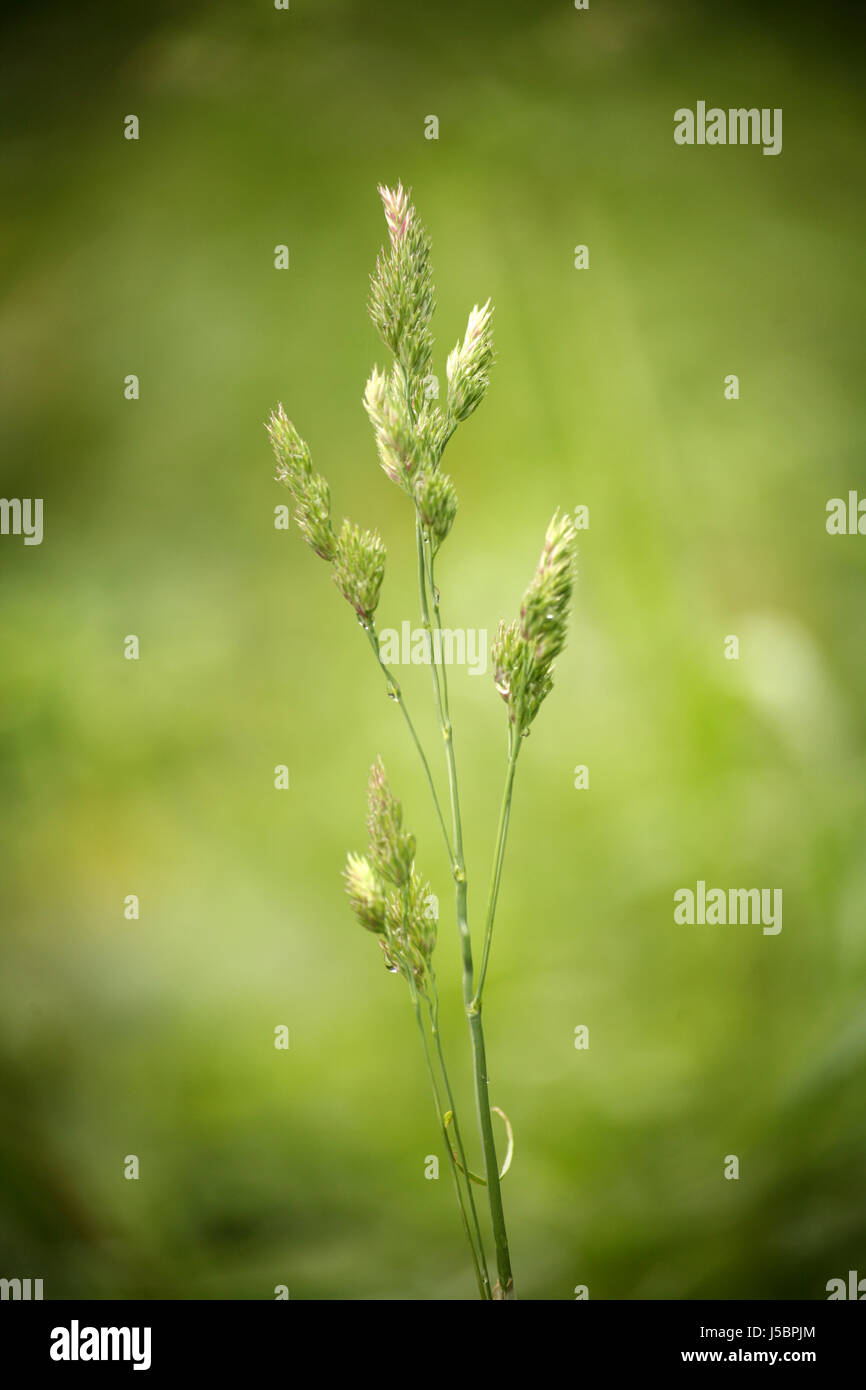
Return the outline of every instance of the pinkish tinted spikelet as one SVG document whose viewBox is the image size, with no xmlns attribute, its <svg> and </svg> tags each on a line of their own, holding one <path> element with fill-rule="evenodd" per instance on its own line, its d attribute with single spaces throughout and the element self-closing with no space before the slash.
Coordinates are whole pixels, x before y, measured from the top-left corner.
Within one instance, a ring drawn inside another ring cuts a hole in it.
<svg viewBox="0 0 866 1390">
<path fill-rule="evenodd" d="M 392 247 L 396 246 L 405 237 L 412 215 L 409 190 L 404 190 L 400 181 L 395 191 L 383 185 L 378 185 L 378 191 L 382 200 Z"/>
</svg>

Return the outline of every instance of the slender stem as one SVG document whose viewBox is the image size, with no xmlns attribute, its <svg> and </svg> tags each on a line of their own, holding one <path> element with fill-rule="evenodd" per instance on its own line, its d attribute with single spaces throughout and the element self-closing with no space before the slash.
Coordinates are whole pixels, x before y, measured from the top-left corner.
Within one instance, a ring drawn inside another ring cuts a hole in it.
<svg viewBox="0 0 866 1390">
<path fill-rule="evenodd" d="M 475 1081 L 476 1105 L 484 1157 L 488 1199 L 494 1235 L 500 1299 L 509 1300 L 514 1298 L 513 1282 L 501 1190 L 498 1162 L 493 1134 L 485 1047 L 480 1007 L 473 1007 L 468 1014 L 472 1046 Z"/>
<path fill-rule="evenodd" d="M 513 1298 L 513 1285 L 490 1107 L 485 1048 L 480 1008 L 474 1001 L 472 948 L 467 912 L 467 880 L 463 849 L 457 774 L 441 640 L 441 623 L 438 597 L 433 574 L 432 548 L 428 533 L 427 540 L 416 512 L 416 543 L 418 554 L 418 580 L 423 622 L 429 638 L 436 712 L 445 745 L 452 815 L 453 853 L 451 857 L 456 897 L 456 913 L 461 946 L 463 997 L 471 1034 L 475 1085 L 476 1107 L 485 1163 L 488 1196 L 495 1241 L 500 1298 Z M 434 648 L 428 601 L 428 579 L 430 596 L 433 600 L 439 641 L 438 662 Z M 410 419 L 412 414 L 408 374 L 401 363 Z"/>
<path fill-rule="evenodd" d="M 522 740 L 515 734 L 511 734 L 509 741 L 509 753 L 505 783 L 499 818 L 494 855 L 494 862 L 488 900 L 481 964 L 473 1004 L 480 1009 L 484 984 L 488 967 L 495 914 L 498 898 L 509 822 L 515 772 Z"/>
<path fill-rule="evenodd" d="M 456 762 L 447 693 L 447 679 L 440 635 L 438 647 L 438 663 L 441 669 L 441 685 L 435 685 L 437 713 L 445 745 L 452 813 L 456 893 L 456 910 L 463 962 L 463 995 L 472 1047 L 476 1108 L 486 1174 L 488 1199 L 494 1235 L 500 1299 L 513 1299 L 513 1283 L 489 1097 L 489 1085 L 480 1001 L 474 992 L 471 941 L 467 916 L 467 880 L 464 857 Z M 428 585 L 434 608 L 437 633 L 442 634 L 438 592 L 435 583 L 432 550 L 425 560 L 425 537 L 419 519 L 416 524 L 416 541 L 418 549 L 420 598 L 424 620 L 429 629 Z M 431 661 L 436 655 L 431 649 Z M 426 548 L 431 547 L 428 536 Z"/>
<path fill-rule="evenodd" d="M 438 996 L 435 985 L 435 975 L 432 979 L 433 997 L 427 999 L 431 1030 L 434 1041 L 444 1088 L 451 1114 L 457 1151 L 463 1171 L 470 1212 L 478 1246 L 481 1270 L 484 1286 L 484 1297 L 491 1299 L 490 1284 L 481 1232 L 469 1172 L 469 1167 L 458 1121 L 457 1113 L 444 1056 L 438 1022 L 439 1012 Z M 453 1159 L 449 1144 L 449 1158 Z"/>
<path fill-rule="evenodd" d="M 434 569 L 434 556 L 428 534 L 428 542 L 424 549 L 424 556 L 426 563 L 426 576 L 429 593 L 433 606 L 436 630 L 439 635 L 440 644 L 439 649 L 442 699 L 443 707 L 446 721 L 449 728 L 451 727 L 446 664 L 442 655 L 441 637 L 442 629 L 439 596 L 439 592 L 435 582 Z M 456 816 L 459 822 L 459 808 Z M 455 774 L 455 793 L 457 784 Z"/>
<path fill-rule="evenodd" d="M 453 870 L 455 860 L 448 832 L 429 764 L 410 716 L 400 686 L 392 672 L 382 659 L 375 627 L 371 625 L 365 629 L 373 652 L 386 680 L 389 695 L 395 700 L 400 708 L 421 761 L 426 775 L 445 842 L 449 860 Z"/>
<path fill-rule="evenodd" d="M 445 730 L 445 711 L 447 704 L 447 687 L 444 680 L 444 669 L 440 683 L 439 665 L 435 655 L 433 635 L 426 590 L 425 577 L 428 544 L 420 520 L 416 516 L 416 543 L 419 591 L 421 602 L 423 628 L 427 635 L 430 664 L 435 706 L 440 729 Z M 454 838 L 456 850 L 456 826 Z"/>
<path fill-rule="evenodd" d="M 438 1087 L 423 1020 L 417 989 L 413 982 L 409 982 L 412 1000 L 421 1037 L 426 1067 L 431 1086 L 439 1126 L 452 1174 L 461 1219 L 470 1248 L 474 1270 L 481 1298 L 486 1300 L 490 1298 L 489 1279 L 486 1268 L 482 1268 L 483 1250 L 479 1254 L 467 1214 L 459 1173 L 450 1144 Z M 477 1215 L 474 1223 L 477 1229 Z"/>
<path fill-rule="evenodd" d="M 485 1268 L 482 1274 L 475 1243 L 467 1215 L 457 1167 L 449 1142 L 438 1085 L 430 1054 L 426 1032 L 423 1024 L 418 987 L 414 972 L 408 927 L 409 903 L 409 887 L 407 883 L 401 890 L 402 911 L 401 915 L 402 941 L 397 940 L 386 918 L 385 925 L 385 936 L 394 970 L 400 969 L 406 978 L 421 1038 L 425 1064 L 431 1087 L 437 1118 L 449 1161 L 462 1223 L 469 1243 L 480 1294 L 482 1298 L 489 1297 L 489 1279 Z M 435 990 L 435 975 L 431 980 Z M 483 1249 L 480 1257 L 483 1263 Z"/>
<path fill-rule="evenodd" d="M 453 849 L 452 870 L 456 888 L 456 912 L 461 949 L 464 1005 L 468 1008 L 473 998 L 474 981 L 471 941 L 467 912 L 467 894 L 468 890 L 462 840 L 462 822 L 460 813 L 456 766 L 451 723 L 446 717 L 440 695 L 440 686 L 437 678 L 434 688 L 437 717 L 445 746 L 452 816 Z M 427 587 L 427 568 L 424 555 L 424 534 L 419 520 L 416 525 L 416 542 L 418 553 L 418 579 L 423 621 L 431 633 Z M 431 664 L 439 665 L 433 644 L 431 634 Z M 441 632 L 436 603 L 437 630 Z M 442 654 L 440 637 L 439 648 L 440 661 Z M 442 674 L 444 680 L 444 660 Z"/>
</svg>

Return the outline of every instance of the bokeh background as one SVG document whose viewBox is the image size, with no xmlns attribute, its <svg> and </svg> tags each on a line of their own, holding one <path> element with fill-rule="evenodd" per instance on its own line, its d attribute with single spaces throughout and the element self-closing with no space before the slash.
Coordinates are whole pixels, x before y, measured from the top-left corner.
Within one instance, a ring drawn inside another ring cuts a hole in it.
<svg viewBox="0 0 866 1390">
<path fill-rule="evenodd" d="M 46 1297 L 270 1298 L 277 1283 L 302 1299 L 473 1298 L 450 1182 L 423 1178 L 438 1142 L 407 994 L 346 910 L 339 876 L 347 848 L 364 848 L 364 779 L 376 753 L 383 755 L 442 905 L 439 957 L 447 1048 L 471 1129 L 470 1087 L 447 868 L 411 749 L 349 610 L 297 532 L 274 529 L 278 489 L 262 421 L 282 399 L 331 483 L 335 514 L 380 527 L 390 552 L 380 622 L 418 621 L 407 504 L 379 470 L 360 398 L 371 365 L 385 356 L 365 313 L 367 277 L 384 234 L 376 182 L 407 181 L 434 239 L 439 373 L 473 303 L 494 297 L 499 360 L 488 399 L 448 449 L 462 507 L 439 566 L 446 622 L 489 631 L 515 611 L 554 507 L 588 505 L 571 642 L 521 763 L 486 1009 L 492 1096 L 512 1116 L 518 1147 L 504 1190 L 519 1295 L 560 1300 L 587 1283 L 591 1298 L 824 1298 L 827 1279 L 866 1267 L 864 590 L 866 539 L 826 535 L 826 500 L 863 488 L 864 95 L 854 34 L 843 8 L 665 3 L 390 3 L 380 0 L 294 0 L 285 14 L 261 3 L 86 3 L 7 8 L 0 61 L 3 188 L 0 419 L 3 496 L 45 498 L 43 546 L 0 538 L 3 846 L 0 1275 L 44 1278 Z M 490 678 L 455 671 L 451 687 L 466 814 L 471 909 L 486 890 L 503 765 L 503 711 Z M 784 108 L 784 153 L 675 147 L 672 111 L 697 102 Z M 784 930 L 674 926 L 672 893 L 696 882 L 784 889 Z M 404 685 L 426 735 L 434 736 L 427 671 L 407 668 Z M 273 789 L 275 764 L 290 766 L 290 791 Z M 290 246 L 291 269 L 273 269 L 275 244 Z M 122 138 L 126 114 L 140 116 L 139 142 Z M 126 374 L 140 375 L 140 400 L 123 399 Z M 125 1155 L 140 1157 L 140 1181 L 123 1179 Z M 573 269 L 575 244 L 590 246 L 590 269 Z M 723 659 L 726 635 L 739 635 L 740 661 Z M 575 765 L 589 765 L 590 790 L 574 790 Z M 277 1024 L 291 1028 L 288 1053 L 272 1046 Z M 729 1153 L 740 1156 L 740 1181 L 722 1178 Z M 729 372 L 740 375 L 740 401 L 722 395 Z M 129 893 L 140 895 L 140 921 L 123 918 Z M 439 116 L 440 140 L 424 140 L 426 115 Z M 589 1051 L 572 1046 L 577 1024 L 590 1028 Z M 131 632 L 142 658 L 122 659 Z"/>
</svg>

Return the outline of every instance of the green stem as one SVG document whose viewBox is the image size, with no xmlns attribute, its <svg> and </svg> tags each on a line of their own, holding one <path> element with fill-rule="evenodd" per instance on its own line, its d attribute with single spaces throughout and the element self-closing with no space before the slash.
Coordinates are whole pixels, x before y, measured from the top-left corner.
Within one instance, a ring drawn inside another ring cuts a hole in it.
<svg viewBox="0 0 866 1390">
<path fill-rule="evenodd" d="M 402 942 L 397 941 L 386 919 L 385 926 L 385 936 L 391 958 L 395 969 L 400 968 L 407 981 L 421 1037 L 423 1054 L 432 1092 L 437 1118 L 451 1169 L 461 1219 L 470 1247 L 471 1255 L 481 1298 L 489 1297 L 489 1279 L 485 1268 L 483 1274 L 467 1214 L 457 1166 L 451 1149 L 439 1091 L 422 1017 L 418 987 L 414 972 L 408 924 L 408 884 L 403 886 L 401 893 L 402 905 Z"/>
<path fill-rule="evenodd" d="M 492 1296 L 480 1228 L 469 1178 L 464 1176 L 471 1218 L 467 1214 L 460 1176 L 451 1147 L 422 1018 L 416 985 L 410 971 L 410 990 L 422 1041 L 425 1063 L 430 1081 L 439 1125 L 452 1174 L 461 1219 L 470 1247 L 475 1274 L 481 1298 L 489 1301 Z M 366 630 L 371 647 L 385 678 L 389 694 L 399 705 L 425 771 L 452 867 L 454 863 L 454 856 L 429 764 L 405 703 L 399 683 L 381 657 L 375 626 L 371 624 Z M 442 1076 L 464 1173 L 468 1175 L 468 1167 L 459 1133 L 456 1110 L 444 1060 L 438 1028 L 438 1006 L 437 1002 L 434 1026 L 432 1011 L 431 1022 Z"/>
<path fill-rule="evenodd" d="M 389 696 L 395 700 L 401 710 L 425 772 L 446 846 L 449 860 L 453 871 L 455 859 L 444 817 L 436 790 L 429 764 L 410 716 L 399 684 L 389 667 L 382 660 L 375 627 L 372 623 L 365 629 L 376 660 L 385 678 Z"/>
<path fill-rule="evenodd" d="M 418 569 L 418 580 L 422 614 L 422 624 L 427 636 L 435 707 L 440 728 L 447 741 L 450 737 L 450 721 L 446 720 L 447 700 L 447 685 L 443 668 L 441 683 L 438 663 L 435 658 L 432 625 L 431 625 L 425 578 L 428 555 L 429 541 L 425 537 L 420 518 L 416 517 L 416 545 Z M 453 832 L 456 852 L 457 829 L 455 824 Z"/>
<path fill-rule="evenodd" d="M 440 637 L 439 662 L 441 669 L 441 688 L 438 680 L 434 686 L 438 716 L 446 752 L 452 813 L 456 894 L 456 910 L 463 965 L 463 999 L 471 1037 L 477 1118 L 484 1159 L 489 1204 L 495 1244 L 500 1297 L 506 1299 L 513 1298 L 513 1281 L 489 1097 L 489 1084 L 480 1003 L 475 997 L 471 943 L 467 912 L 467 879 L 465 866 L 456 762 L 447 693 L 447 678 Z M 433 567 L 432 551 L 425 557 L 431 543 L 425 536 L 419 519 L 416 524 L 416 541 L 418 549 L 420 598 L 425 625 L 430 628 L 427 586 L 433 601 L 437 632 L 441 633 L 441 617 Z M 431 636 L 431 662 L 435 659 Z"/>
<path fill-rule="evenodd" d="M 484 1158 L 489 1206 L 494 1235 L 500 1299 L 509 1300 L 514 1298 L 513 1282 L 501 1190 L 498 1161 L 496 1152 L 489 1098 L 489 1082 L 482 1022 L 480 1009 L 473 1006 L 468 1012 L 474 1067 L 476 1106 Z"/>
<path fill-rule="evenodd" d="M 481 965 L 473 1005 L 480 1010 L 482 996 L 489 960 L 495 914 L 497 904 L 509 822 L 515 772 L 522 739 L 515 734 L 510 734 L 509 751 L 505 783 L 498 824 L 491 882 L 489 891 Z"/>
<path fill-rule="evenodd" d="M 438 1022 L 439 1008 L 434 976 L 432 980 L 433 988 L 433 998 L 427 1000 L 431 1028 L 448 1105 L 451 1115 L 457 1152 L 463 1171 L 470 1212 L 478 1247 L 481 1271 L 484 1289 L 482 1295 L 486 1299 L 491 1299 L 491 1291 L 482 1236 L 469 1173 L 469 1169 L 461 1134 L 453 1095 L 444 1056 Z M 448 1145 L 449 1158 L 453 1165 L 453 1153 Z"/>
<path fill-rule="evenodd" d="M 427 1037 L 423 1021 L 418 993 L 414 981 L 410 981 L 410 991 L 422 1042 L 424 1056 L 440 1130 L 451 1170 L 462 1224 L 469 1243 L 474 1270 L 481 1299 L 490 1300 L 489 1278 L 484 1262 L 483 1250 L 477 1248 L 467 1212 L 461 1184 L 461 1178 L 451 1148 Z M 473 1205 L 474 1224 L 477 1230 L 477 1219 Z M 480 1243 L 480 1230 L 477 1238 Z"/>
<path fill-rule="evenodd" d="M 452 727 L 443 708 L 438 677 L 434 684 L 436 712 L 445 747 L 452 815 L 452 830 L 454 849 L 452 865 L 456 896 L 456 913 L 461 946 L 463 997 L 467 1009 L 472 1000 L 474 991 L 472 950 L 467 911 L 467 894 L 468 890 L 463 850 L 462 829 Z M 427 589 L 427 566 L 424 553 L 425 539 L 419 520 L 416 524 L 416 543 L 418 551 L 418 575 L 420 599 L 424 624 L 431 633 L 431 665 L 437 665 L 433 648 Z M 436 606 L 437 630 L 442 632 L 437 601 Z M 443 663 L 442 678 L 446 682 Z"/>
</svg>

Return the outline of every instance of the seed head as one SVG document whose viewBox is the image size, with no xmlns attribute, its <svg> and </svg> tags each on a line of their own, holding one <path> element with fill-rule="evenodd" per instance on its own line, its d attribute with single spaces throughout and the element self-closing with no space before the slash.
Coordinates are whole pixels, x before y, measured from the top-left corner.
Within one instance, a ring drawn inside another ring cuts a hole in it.
<svg viewBox="0 0 866 1390">
<path fill-rule="evenodd" d="M 389 379 L 375 367 L 365 390 L 364 405 L 372 425 L 382 468 L 391 481 L 409 491 L 417 465 L 417 446 L 406 403 L 401 397 L 397 368 Z"/>
<path fill-rule="evenodd" d="M 385 913 L 386 941 L 379 941 L 386 956 L 386 963 L 396 964 L 407 978 L 412 974 L 416 982 L 423 990 L 431 964 L 431 960 L 437 937 L 437 925 L 435 919 L 427 915 L 426 901 L 430 895 L 430 885 L 413 869 L 407 883 L 401 890 L 393 889 L 387 893 Z"/>
<path fill-rule="evenodd" d="M 370 316 L 384 343 L 394 354 L 410 377 L 423 375 L 429 363 L 432 349 L 431 321 L 434 308 L 432 276 L 429 260 L 431 246 L 429 236 L 419 220 L 406 192 L 399 184 L 396 190 L 379 187 L 389 231 L 390 245 L 380 251 L 371 281 L 368 305 Z"/>
<path fill-rule="evenodd" d="M 330 519 L 330 491 L 325 478 L 313 469 L 309 447 L 279 405 L 271 415 L 266 427 L 272 442 L 277 464 L 276 478 L 290 489 L 293 498 L 295 518 L 306 543 L 322 558 L 330 562 L 335 556 L 336 540 Z"/>
<path fill-rule="evenodd" d="M 428 911 L 430 887 L 414 868 L 415 838 L 402 830 L 402 808 L 390 791 L 380 758 L 371 769 L 368 787 L 368 829 L 371 841 L 367 857 L 349 853 L 344 873 L 347 895 L 359 924 L 378 935 L 388 971 L 402 974 L 425 993 L 432 971 L 431 960 L 437 937 L 436 915 Z"/>
<path fill-rule="evenodd" d="M 434 471 L 438 468 L 441 456 L 450 434 L 448 422 L 438 406 L 423 395 L 416 406 L 415 433 L 418 456 L 424 468 Z"/>
<path fill-rule="evenodd" d="M 344 871 L 346 890 L 353 911 L 359 923 L 368 930 L 377 933 L 385 933 L 385 889 L 369 861 L 366 857 L 349 853 Z"/>
<path fill-rule="evenodd" d="M 285 413 L 283 406 L 279 404 L 271 414 L 266 426 L 275 454 L 277 465 L 276 480 L 289 487 L 293 493 L 312 474 L 312 462 L 309 448 Z"/>
<path fill-rule="evenodd" d="M 386 548 L 377 533 L 362 529 L 345 519 L 335 546 L 333 577 L 341 592 L 355 610 L 360 622 L 369 627 L 378 604 L 385 570 Z"/>
<path fill-rule="evenodd" d="M 536 572 L 524 596 L 519 620 L 507 625 L 501 620 L 492 651 L 495 684 L 507 707 L 510 719 L 519 736 L 525 736 L 553 685 L 553 663 L 565 645 L 568 615 L 573 585 L 573 548 L 575 533 L 569 516 L 554 514 L 546 534 L 544 546 Z"/>
<path fill-rule="evenodd" d="M 456 345 L 447 359 L 448 401 L 449 414 L 454 421 L 461 422 L 468 418 L 482 401 L 489 385 L 489 373 L 494 357 L 491 320 L 492 307 L 489 299 L 482 307 L 474 306 L 470 314 L 463 342 Z"/>
<path fill-rule="evenodd" d="M 514 700 L 521 686 L 527 652 L 526 644 L 521 641 L 517 621 L 507 625 L 502 618 L 492 648 L 494 682 L 497 690 L 509 706 L 509 710 L 513 710 Z"/>
<path fill-rule="evenodd" d="M 413 211 L 409 201 L 409 193 L 403 189 L 401 181 L 394 191 L 383 185 L 378 186 L 378 191 L 383 203 L 392 249 L 405 237 Z"/>
<path fill-rule="evenodd" d="M 423 472 L 417 477 L 415 487 L 415 499 L 419 516 L 423 524 L 430 532 L 433 538 L 434 550 L 438 549 L 449 533 L 457 512 L 458 502 L 457 494 L 453 482 L 449 476 L 440 472 Z"/>
<path fill-rule="evenodd" d="M 380 757 L 371 769 L 368 785 L 368 809 L 367 826 L 370 842 L 370 856 L 375 872 L 399 889 L 409 883 L 415 856 L 415 836 L 402 830 L 402 805 L 392 794 Z"/>
<path fill-rule="evenodd" d="M 296 500 L 295 519 L 306 542 L 320 558 L 329 561 L 334 559 L 337 544 L 330 519 L 330 491 L 327 483 L 322 475 L 314 472 L 305 491 Z"/>
<path fill-rule="evenodd" d="M 520 621 L 521 637 L 532 647 L 534 660 L 552 663 L 565 644 L 568 613 L 573 585 L 573 560 L 572 551 L 575 535 L 571 518 L 565 513 L 560 518 L 556 512 L 547 529 L 544 545 L 535 575 L 523 598 Z"/>
</svg>

